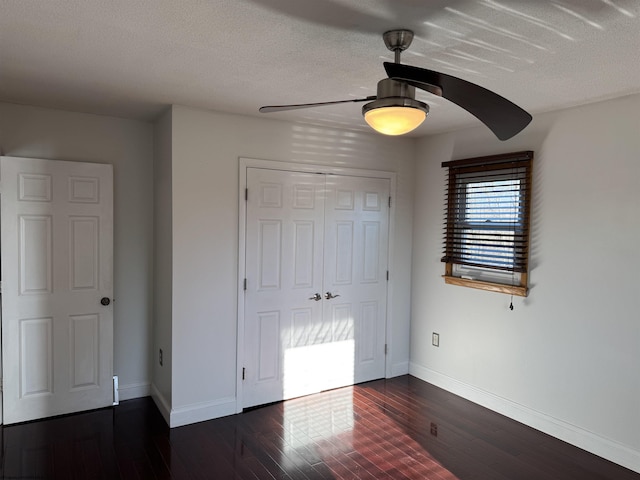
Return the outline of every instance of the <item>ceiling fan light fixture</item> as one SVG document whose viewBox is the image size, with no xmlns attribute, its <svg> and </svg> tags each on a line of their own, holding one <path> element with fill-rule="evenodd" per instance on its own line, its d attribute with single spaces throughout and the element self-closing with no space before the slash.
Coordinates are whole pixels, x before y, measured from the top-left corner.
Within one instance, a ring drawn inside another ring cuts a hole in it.
<svg viewBox="0 0 640 480">
<path fill-rule="evenodd" d="M 363 107 L 362 112 L 367 123 L 377 132 L 388 135 L 402 135 L 412 131 L 422 124 L 429 112 L 428 104 L 415 100 L 415 89 L 417 88 L 443 98 L 463 108 L 482 122 L 501 140 L 507 140 L 522 131 L 532 120 L 531 114 L 498 94 L 480 86 L 457 77 L 418 67 L 401 64 L 401 54 L 412 42 L 414 32 L 404 29 L 385 31 L 383 38 L 386 47 L 394 53 L 394 63 L 384 62 L 384 67 L 388 77 L 379 81 L 377 85 L 377 95 L 346 100 L 301 104 L 263 106 L 258 111 L 265 113 L 355 102 L 370 102 Z"/>
<path fill-rule="evenodd" d="M 429 111 L 428 105 L 422 102 L 409 98 L 401 98 L 385 98 L 373 101 L 363 106 L 362 112 L 366 122 L 373 129 L 382 134 L 394 136 L 402 135 L 413 131 L 423 123 Z"/>
</svg>

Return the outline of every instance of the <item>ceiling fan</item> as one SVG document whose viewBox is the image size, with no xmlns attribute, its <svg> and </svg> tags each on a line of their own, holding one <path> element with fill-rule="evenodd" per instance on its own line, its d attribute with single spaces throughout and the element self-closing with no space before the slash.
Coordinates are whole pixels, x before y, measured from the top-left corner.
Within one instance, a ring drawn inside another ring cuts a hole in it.
<svg viewBox="0 0 640 480">
<path fill-rule="evenodd" d="M 267 113 L 353 102 L 370 102 L 363 106 L 362 111 L 366 122 L 373 128 L 381 133 L 392 135 L 402 135 L 415 129 L 423 122 L 429 111 L 429 105 L 415 99 L 415 87 L 442 97 L 460 106 L 479 119 L 501 140 L 506 140 L 516 135 L 526 127 L 532 119 L 531 115 L 521 108 L 503 97 L 480 86 L 459 78 L 427 69 L 401 64 L 400 59 L 401 52 L 407 49 L 413 40 L 413 32 L 405 29 L 386 31 L 382 36 L 385 44 L 395 55 L 395 63 L 384 62 L 384 67 L 389 78 L 379 81 L 377 87 L 377 95 L 363 98 L 325 102 L 288 105 L 264 106 L 258 110 L 263 113 Z"/>
</svg>

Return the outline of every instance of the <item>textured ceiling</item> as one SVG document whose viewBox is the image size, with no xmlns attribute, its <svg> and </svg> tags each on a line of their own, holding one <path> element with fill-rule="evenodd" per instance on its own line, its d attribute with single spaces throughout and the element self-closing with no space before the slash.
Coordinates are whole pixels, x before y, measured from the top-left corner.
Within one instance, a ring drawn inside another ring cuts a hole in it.
<svg viewBox="0 0 640 480">
<path fill-rule="evenodd" d="M 394 60 L 380 38 L 384 31 L 400 27 L 415 30 L 416 38 L 401 60 L 406 63 L 458 76 L 500 93 L 533 114 L 614 97 L 640 92 L 640 2 L 636 0 L 538 0 L 534 1 L 492 0 L 200 0 L 0 0 L 0 100 L 4 101 L 147 120 L 153 120 L 167 105 L 174 104 L 256 116 L 260 105 L 330 101 L 375 95 L 376 82 L 386 76 L 381 62 Z M 361 112 L 361 104 L 347 104 L 267 115 L 274 118 L 367 131 Z M 480 124 L 477 120 L 459 107 L 425 92 L 417 96 L 432 106 L 429 118 L 416 134 L 423 135 Z"/>
</svg>

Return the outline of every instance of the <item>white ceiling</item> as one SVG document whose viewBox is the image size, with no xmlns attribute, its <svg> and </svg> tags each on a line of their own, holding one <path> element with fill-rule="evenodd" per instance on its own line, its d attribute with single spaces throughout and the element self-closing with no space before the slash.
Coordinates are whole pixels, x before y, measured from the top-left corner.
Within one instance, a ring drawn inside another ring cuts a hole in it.
<svg viewBox="0 0 640 480">
<path fill-rule="evenodd" d="M 152 120 L 170 103 L 262 117 L 258 110 L 261 105 L 331 101 L 375 95 L 376 82 L 386 76 L 381 62 L 394 60 L 380 37 L 385 30 L 402 27 L 414 30 L 417 35 L 402 62 L 435 70 L 472 81 L 505 96 L 533 114 L 640 92 L 640 2 L 636 0 L 368 0 L 0 0 L 0 101 L 148 120 Z M 269 114 L 273 118 L 361 130 L 368 130 L 360 113 L 362 104 L 350 104 Z M 416 134 L 430 134 L 480 124 L 474 117 L 455 105 L 425 92 L 417 98 L 430 104 L 432 113 Z"/>
</svg>

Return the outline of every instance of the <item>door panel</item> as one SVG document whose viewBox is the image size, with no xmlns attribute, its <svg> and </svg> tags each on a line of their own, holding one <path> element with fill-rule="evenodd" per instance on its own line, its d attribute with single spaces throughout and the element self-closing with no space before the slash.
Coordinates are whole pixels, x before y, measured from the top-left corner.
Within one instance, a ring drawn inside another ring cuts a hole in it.
<svg viewBox="0 0 640 480">
<path fill-rule="evenodd" d="M 313 276 L 314 270 L 313 266 L 314 258 L 314 222 L 308 221 L 294 221 L 294 250 L 292 259 L 294 271 L 293 288 L 303 288 L 308 289 L 313 287 L 314 280 Z"/>
<path fill-rule="evenodd" d="M 245 347 L 245 377 L 243 392 L 243 406 L 248 407 L 383 377 L 385 373 L 384 343 L 386 332 L 386 274 L 388 242 L 388 210 L 389 180 L 369 178 L 314 174 L 247 168 L 248 189 L 246 238 Z M 311 298 L 320 293 L 319 302 Z"/>
<path fill-rule="evenodd" d="M 20 261 L 19 267 L 20 295 L 27 295 L 48 294 L 52 293 L 52 273 L 53 269 L 52 242 L 52 220 L 50 215 L 18 215 L 19 229 L 18 254 Z"/>
<path fill-rule="evenodd" d="M 257 316 L 258 318 L 258 359 L 257 382 L 269 382 L 278 381 L 279 377 L 280 359 L 280 312 L 277 311 L 273 312 L 259 312 Z"/>
<path fill-rule="evenodd" d="M 99 259 L 99 217 L 69 217 L 70 239 L 70 290 L 94 290 L 98 288 Z"/>
<path fill-rule="evenodd" d="M 2 341 L 4 398 L 3 411 L 6 424 L 107 406 L 113 402 L 112 381 L 113 329 L 112 306 L 101 306 L 101 297 L 112 298 L 112 237 L 112 168 L 108 165 L 1 157 L 2 196 Z"/>
<path fill-rule="evenodd" d="M 53 349 L 52 328 L 53 318 L 21 319 L 19 324 L 20 354 L 19 364 L 21 376 L 20 381 L 20 394 L 23 398 L 48 394 L 53 394 L 53 360 L 52 355 Z"/>
<path fill-rule="evenodd" d="M 279 290 L 281 286 L 281 271 L 282 263 L 281 259 L 282 245 L 282 222 L 279 220 L 259 220 L 259 245 L 260 245 L 258 262 L 259 268 L 259 276 L 260 282 L 258 286 L 259 291 Z"/>
<path fill-rule="evenodd" d="M 99 387 L 99 317 L 95 314 L 89 315 L 71 315 L 69 327 L 70 331 L 69 339 L 71 376 L 70 374 L 70 389 L 74 391 L 82 389 L 89 389 Z"/>
<path fill-rule="evenodd" d="M 329 270 L 335 272 L 333 279 L 333 285 L 351 285 L 353 273 L 353 259 L 354 225 L 353 221 L 348 220 L 346 221 L 337 221 L 335 224 L 335 255 L 328 257 L 329 261 L 333 260 L 332 264 L 327 266 Z"/>
</svg>

